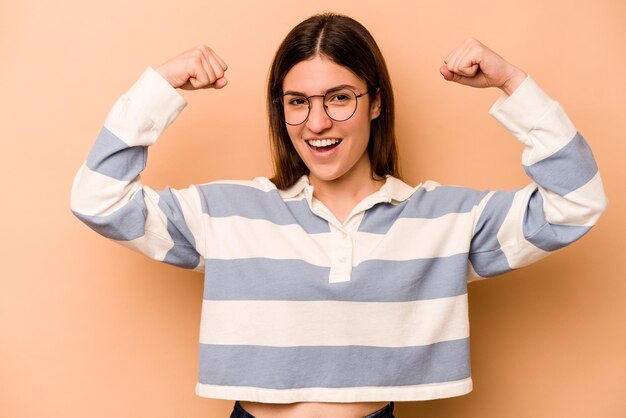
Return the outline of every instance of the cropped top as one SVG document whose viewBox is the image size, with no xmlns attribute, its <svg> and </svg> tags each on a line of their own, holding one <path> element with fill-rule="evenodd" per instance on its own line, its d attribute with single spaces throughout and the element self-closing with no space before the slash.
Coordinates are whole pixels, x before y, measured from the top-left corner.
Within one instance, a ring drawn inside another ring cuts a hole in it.
<svg viewBox="0 0 626 418">
<path fill-rule="evenodd" d="M 71 202 L 73 213 L 98 233 L 160 261 L 205 273 L 199 348 L 199 374 L 196 393 L 204 397 L 272 403 L 315 402 L 410 401 L 463 395 L 471 390 L 467 281 L 497 275 L 527 265 L 583 236 L 597 220 L 607 204 L 592 152 L 558 104 L 547 96 L 529 76 L 511 96 L 501 96 L 489 112 L 525 146 L 521 162 L 531 181 L 526 187 L 510 191 L 487 191 L 443 185 L 428 180 L 414 187 L 390 176 L 379 190 L 361 201 L 342 224 L 314 195 L 306 175 L 287 190 L 279 190 L 267 177 L 244 181 L 220 181 L 178 189 L 155 190 L 142 184 L 139 175 L 146 165 L 147 149 L 176 118 L 187 102 L 151 68 L 113 106 L 90 154 L 74 179 Z"/>
</svg>

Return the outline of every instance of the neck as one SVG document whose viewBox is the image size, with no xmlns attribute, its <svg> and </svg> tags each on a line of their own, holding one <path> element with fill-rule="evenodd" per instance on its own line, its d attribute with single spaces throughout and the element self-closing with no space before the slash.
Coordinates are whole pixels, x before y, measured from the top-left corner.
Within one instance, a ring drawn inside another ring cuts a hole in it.
<svg viewBox="0 0 626 418">
<path fill-rule="evenodd" d="M 345 175 L 340 178 L 330 181 L 320 180 L 314 177 L 310 177 L 309 180 L 314 189 L 314 197 L 325 205 L 335 216 L 342 223 L 345 221 L 356 205 L 366 197 L 379 190 L 384 182 L 383 178 L 373 178 L 368 166 L 367 172 L 359 175 Z"/>
</svg>

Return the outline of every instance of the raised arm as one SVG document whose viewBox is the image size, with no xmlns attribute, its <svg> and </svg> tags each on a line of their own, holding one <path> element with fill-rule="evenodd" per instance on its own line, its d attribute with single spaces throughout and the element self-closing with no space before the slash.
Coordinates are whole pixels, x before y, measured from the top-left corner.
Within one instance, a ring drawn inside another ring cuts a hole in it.
<svg viewBox="0 0 626 418">
<path fill-rule="evenodd" d="M 468 39 L 446 57 L 440 71 L 446 80 L 474 87 L 498 87 L 505 93 L 489 112 L 525 146 L 522 157 L 524 169 L 533 182 L 521 190 L 490 192 L 480 203 L 480 213 L 475 226 L 470 252 L 470 261 L 477 276 L 487 277 L 521 267 L 573 242 L 583 235 L 596 223 L 607 203 L 597 166 L 589 146 L 571 122 L 559 104 L 547 96 L 530 77 L 476 40 Z"/>
<path fill-rule="evenodd" d="M 176 118 L 186 105 L 186 101 L 175 89 L 223 88 L 227 83 L 224 73 L 226 65 L 209 47 L 201 46 L 185 52 L 154 69 L 148 68 L 137 82 L 115 103 L 108 116 L 87 159 L 75 176 L 71 194 L 71 207 L 74 214 L 91 228 L 102 235 L 160 261 L 187 268 L 202 269 L 204 244 L 203 230 L 201 226 L 202 206 L 200 195 L 195 186 L 182 190 L 167 189 L 156 191 L 140 182 L 140 172 L 145 168 L 148 146 L 152 145 L 162 133 Z"/>
</svg>

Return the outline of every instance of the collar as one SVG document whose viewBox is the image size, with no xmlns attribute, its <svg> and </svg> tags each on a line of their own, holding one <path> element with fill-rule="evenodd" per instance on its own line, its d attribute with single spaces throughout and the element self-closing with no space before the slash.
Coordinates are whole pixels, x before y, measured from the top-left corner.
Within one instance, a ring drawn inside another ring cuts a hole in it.
<svg viewBox="0 0 626 418">
<path fill-rule="evenodd" d="M 382 201 L 392 202 L 397 204 L 406 200 L 422 185 L 421 183 L 414 187 L 407 184 L 401 180 L 390 175 L 387 175 L 385 182 L 378 192 L 375 193 L 371 196 L 379 195 L 379 199 Z M 313 187 L 311 186 L 307 175 L 303 175 L 296 183 L 287 189 L 279 190 L 282 199 L 297 199 L 307 195 L 307 193 L 312 195 L 312 191 Z"/>
</svg>

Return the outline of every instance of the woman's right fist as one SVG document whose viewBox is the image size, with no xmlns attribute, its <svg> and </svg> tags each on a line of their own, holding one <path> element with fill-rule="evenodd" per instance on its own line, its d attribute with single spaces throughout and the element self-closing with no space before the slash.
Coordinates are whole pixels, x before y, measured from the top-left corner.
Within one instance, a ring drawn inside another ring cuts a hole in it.
<svg viewBox="0 0 626 418">
<path fill-rule="evenodd" d="M 224 73 L 227 69 L 226 63 L 211 49 L 204 45 L 200 45 L 173 58 L 156 68 L 156 71 L 170 83 L 175 88 L 180 88 L 188 90 L 193 90 L 203 88 L 214 88 L 219 89 L 224 87 L 227 83 Z"/>
</svg>

